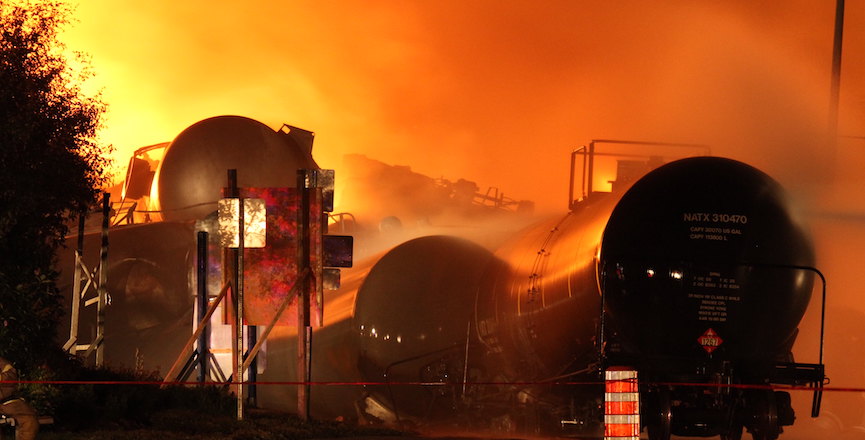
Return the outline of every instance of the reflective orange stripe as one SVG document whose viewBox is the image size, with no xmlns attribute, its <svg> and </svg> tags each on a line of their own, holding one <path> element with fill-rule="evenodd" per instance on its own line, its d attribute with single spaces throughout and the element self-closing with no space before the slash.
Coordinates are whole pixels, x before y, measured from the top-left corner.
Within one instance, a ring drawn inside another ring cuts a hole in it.
<svg viewBox="0 0 865 440">
<path fill-rule="evenodd" d="M 628 402 L 605 402 L 605 414 L 628 415 L 635 414 L 639 414 L 639 402 L 632 401 Z"/>
<path fill-rule="evenodd" d="M 622 392 L 638 392 L 638 384 L 636 379 L 628 379 L 624 380 L 620 380 L 606 381 L 605 386 L 605 391 L 609 393 Z"/>
<path fill-rule="evenodd" d="M 629 424 L 605 424 L 605 437 L 628 437 L 639 436 L 639 425 L 632 424 L 628 423 Z"/>
</svg>

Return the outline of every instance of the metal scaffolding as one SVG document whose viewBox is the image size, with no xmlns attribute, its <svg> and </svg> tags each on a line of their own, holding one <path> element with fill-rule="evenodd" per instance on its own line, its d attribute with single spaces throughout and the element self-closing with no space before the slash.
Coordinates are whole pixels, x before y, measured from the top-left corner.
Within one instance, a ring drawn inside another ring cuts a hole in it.
<svg viewBox="0 0 865 440">
<path fill-rule="evenodd" d="M 65 351 L 75 355 L 84 350 L 83 358 L 88 359 L 95 351 L 95 366 L 102 366 L 104 362 L 104 350 L 105 310 L 107 303 L 108 236 L 110 213 L 110 193 L 103 193 L 102 214 L 101 248 L 99 263 L 91 270 L 86 265 L 83 257 L 84 247 L 84 234 L 85 212 L 80 216 L 78 230 L 78 241 L 75 258 L 70 330 L 69 338 L 63 347 Z M 96 336 L 88 343 L 79 343 L 79 320 L 81 312 L 82 302 L 84 307 L 96 306 Z"/>
</svg>

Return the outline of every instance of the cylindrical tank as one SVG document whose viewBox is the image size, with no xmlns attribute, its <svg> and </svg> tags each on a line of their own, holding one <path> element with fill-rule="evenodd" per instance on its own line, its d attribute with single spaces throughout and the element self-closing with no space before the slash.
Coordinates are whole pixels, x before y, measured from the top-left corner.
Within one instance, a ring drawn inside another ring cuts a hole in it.
<svg viewBox="0 0 865 440">
<path fill-rule="evenodd" d="M 198 220 L 215 210 L 217 200 L 222 197 L 222 188 L 227 186 L 227 169 L 237 169 L 239 187 L 294 187 L 296 183 L 296 169 L 318 169 L 311 155 L 311 136 L 308 145 L 299 145 L 299 137 L 273 130 L 260 122 L 240 116 L 217 116 L 197 122 L 183 131 L 171 142 L 154 179 L 160 208 L 165 221 Z"/>
<path fill-rule="evenodd" d="M 297 179 L 297 169 L 318 169 L 311 155 L 312 133 L 292 128 L 278 132 L 255 120 L 238 116 L 219 116 L 197 122 L 180 133 L 170 144 L 162 162 L 158 165 L 151 192 L 161 202 L 162 222 L 112 226 L 109 234 L 108 275 L 107 289 L 110 299 L 105 322 L 105 354 L 107 363 L 129 367 L 141 366 L 166 372 L 178 356 L 192 329 L 194 287 L 190 271 L 195 258 L 194 222 L 213 212 L 227 182 L 227 169 L 238 169 L 238 187 L 295 187 Z M 74 255 L 77 236 L 69 236 L 66 249 L 57 257 L 62 281 L 59 286 L 66 297 L 65 304 L 71 304 Z M 92 268 L 98 264 L 100 233 L 97 229 L 85 232 L 87 264 Z M 81 341 L 88 340 L 96 325 L 95 306 L 82 309 L 78 329 Z M 64 337 L 69 331 L 71 317 L 66 317 L 59 330 Z"/>
<path fill-rule="evenodd" d="M 600 362 L 633 366 L 649 381 L 713 380 L 714 375 L 734 371 L 733 382 L 762 383 L 769 378 L 776 361 L 787 361 L 799 321 L 809 302 L 813 281 L 807 268 L 815 264 L 811 242 L 778 184 L 767 175 L 743 163 L 723 158 L 702 157 L 679 160 L 659 167 L 636 182 L 608 194 L 593 194 L 570 212 L 522 230 L 494 253 L 453 238 L 429 237 L 408 242 L 385 255 L 367 277 L 357 296 L 354 329 L 360 336 L 360 368 L 367 380 L 447 382 L 455 375 L 503 387 L 478 387 L 475 394 L 452 400 L 452 415 L 461 413 L 456 402 L 479 407 L 498 418 L 493 408 L 508 408 L 516 415 L 531 403 L 558 421 L 576 401 L 593 402 L 589 389 L 548 388 L 542 384 L 595 372 Z M 429 389 L 394 385 L 378 393 L 384 400 L 410 414 L 431 416 Z M 674 428 L 682 432 L 734 432 L 701 416 L 690 417 L 677 407 Z M 706 417 L 727 417 L 737 404 L 719 409 L 685 390 L 675 396 L 689 401 L 684 407 L 718 412 Z M 749 410 L 758 400 L 749 401 L 734 420 L 751 420 L 761 412 Z M 664 426 L 657 416 L 647 418 L 655 427 Z M 752 422 L 748 429 L 766 428 Z M 778 410 L 792 414 L 789 405 Z M 576 399 L 571 392 L 586 394 Z"/>
<path fill-rule="evenodd" d="M 495 260 L 486 273 L 477 299 L 476 316 L 479 335 L 492 354 L 489 363 L 502 366 L 507 378 L 519 380 L 547 380 L 585 369 L 594 355 L 600 333 L 601 289 L 605 291 L 608 333 L 607 354 L 624 356 L 629 363 L 650 357 L 698 359 L 714 358 L 771 362 L 787 354 L 797 326 L 811 297 L 812 278 L 808 272 L 793 266 L 812 266 L 814 257 L 809 238 L 791 212 L 779 185 L 765 174 L 745 164 L 724 158 L 701 157 L 680 160 L 660 167 L 621 192 L 592 196 L 566 215 L 526 229 L 497 251 Z"/>
<path fill-rule="evenodd" d="M 106 288 L 109 299 L 105 312 L 105 361 L 111 365 L 167 371 L 180 352 L 191 331 L 193 299 L 188 272 L 194 258 L 194 232 L 191 223 L 160 223 L 126 225 L 112 229 L 109 234 L 109 245 Z M 57 267 L 62 274 L 57 286 L 64 295 L 64 304 L 69 308 L 73 297 L 74 252 L 77 235 L 67 238 L 67 248 L 58 255 Z M 81 344 L 89 343 L 96 333 L 96 306 L 81 307 L 77 334 Z M 98 232 L 85 235 L 84 248 L 85 263 L 90 270 L 99 266 L 101 237 Z M 67 314 L 62 321 L 58 332 L 64 341 L 69 333 L 71 316 Z M 95 287 L 91 286 L 85 298 L 95 297 Z"/>
<path fill-rule="evenodd" d="M 596 260 L 598 248 L 606 220 L 616 201 L 616 195 L 601 194 L 582 204 L 573 212 L 543 221 L 516 234 L 514 238 L 496 251 L 494 263 L 488 267 L 478 294 L 475 310 L 479 337 L 492 355 L 488 358 L 490 365 L 498 365 L 503 380 L 548 380 L 586 367 L 593 352 L 595 331 L 600 309 L 600 298 L 597 279 Z"/>
<path fill-rule="evenodd" d="M 395 382 L 440 382 L 461 381 L 465 373 L 465 358 L 468 346 L 473 340 L 470 333 L 474 298 L 483 269 L 490 261 L 492 254 L 482 247 L 461 238 L 442 236 L 428 236 L 408 241 L 388 252 L 371 270 L 357 293 L 353 329 L 359 337 L 359 365 L 362 376 L 368 381 Z M 422 413 L 433 409 L 430 401 L 442 402 L 443 388 L 432 389 L 396 385 L 390 389 L 370 389 L 388 406 L 404 415 Z"/>
<path fill-rule="evenodd" d="M 708 355 L 723 359 L 772 362 L 786 355 L 799 322 L 808 304 L 812 288 L 812 275 L 798 266 L 814 266 L 814 255 L 810 239 L 797 219 L 780 186 L 766 174 L 748 165 L 730 159 L 699 157 L 671 163 L 645 176 L 624 195 L 611 215 L 605 231 L 601 253 L 600 268 L 605 274 L 606 302 L 625 355 L 704 358 Z"/>
</svg>

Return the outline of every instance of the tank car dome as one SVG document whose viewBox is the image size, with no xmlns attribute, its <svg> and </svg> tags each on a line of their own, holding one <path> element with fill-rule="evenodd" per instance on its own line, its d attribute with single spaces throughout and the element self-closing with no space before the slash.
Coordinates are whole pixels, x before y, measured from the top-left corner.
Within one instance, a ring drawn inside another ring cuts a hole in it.
<svg viewBox="0 0 865 440">
<path fill-rule="evenodd" d="M 361 363 L 362 373 L 369 379 L 380 379 L 387 366 L 393 363 L 412 359 L 422 363 L 432 360 L 423 354 L 438 353 L 452 345 L 454 341 L 465 341 L 466 325 L 471 319 L 475 298 L 483 268 L 493 257 L 489 251 L 478 245 L 463 239 L 449 236 L 427 236 L 408 241 L 391 250 L 376 263 L 358 291 L 355 308 L 354 324 L 360 335 Z"/>
<path fill-rule="evenodd" d="M 199 220 L 214 210 L 216 201 L 222 197 L 222 190 L 226 185 L 227 169 L 237 169 L 238 187 L 296 187 L 296 170 L 318 168 L 311 155 L 311 146 L 300 145 L 290 135 L 275 131 L 260 122 L 242 116 L 217 116 L 197 122 L 180 133 L 170 144 L 158 172 L 156 189 L 164 221 Z"/>
</svg>

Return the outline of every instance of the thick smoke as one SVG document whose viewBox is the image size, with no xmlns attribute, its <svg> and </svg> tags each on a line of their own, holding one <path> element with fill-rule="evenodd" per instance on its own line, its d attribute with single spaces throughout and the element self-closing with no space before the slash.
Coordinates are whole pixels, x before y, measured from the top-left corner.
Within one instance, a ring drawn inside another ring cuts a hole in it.
<svg viewBox="0 0 865 440">
<path fill-rule="evenodd" d="M 135 147 L 168 140 L 199 119 L 223 113 L 249 116 L 276 127 L 285 122 L 318 132 L 317 156 L 324 166 L 338 167 L 344 153 L 362 153 L 391 164 L 406 164 L 429 176 L 463 176 L 487 185 L 498 185 L 522 199 L 534 198 L 543 209 L 561 209 L 566 192 L 567 153 L 593 137 L 712 143 L 716 152 L 775 168 L 781 159 L 801 156 L 809 164 L 820 147 L 807 139 L 826 122 L 833 7 L 802 1 L 782 5 L 668 3 L 630 1 L 601 6 L 568 2 L 539 4 L 488 2 L 349 3 L 293 2 L 288 6 L 255 1 L 242 6 L 208 2 L 153 2 L 132 6 L 92 0 L 78 6 L 79 23 L 69 35 L 70 47 L 90 52 L 111 108 L 105 137 L 124 155 Z M 848 133 L 862 117 L 862 85 L 845 78 L 842 125 Z M 863 47 L 855 16 L 848 17 L 848 51 Z M 852 56 L 845 58 L 845 77 L 854 79 L 862 63 Z M 802 176 L 801 163 L 792 163 L 794 176 Z"/>
<path fill-rule="evenodd" d="M 826 357 L 833 384 L 865 387 L 861 371 L 865 356 L 860 349 L 865 306 L 859 298 L 859 262 L 865 241 L 865 205 L 862 194 L 865 141 L 847 138 L 837 148 L 826 137 L 834 2 L 686 2 L 512 2 L 478 1 L 392 2 L 342 1 L 253 2 L 157 1 L 137 3 L 89 0 L 78 5 L 78 25 L 66 35 L 70 48 L 89 52 L 110 109 L 104 139 L 118 147 L 119 168 L 136 147 L 169 141 L 193 122 L 220 114 L 237 114 L 258 119 L 276 128 L 284 122 L 317 132 L 315 155 L 321 166 L 336 168 L 338 186 L 343 155 L 357 152 L 393 165 L 406 165 L 425 176 L 470 179 L 483 188 L 495 185 L 516 199 L 533 199 L 541 212 L 565 209 L 569 152 L 596 137 L 710 144 L 713 154 L 736 158 L 762 168 L 789 188 L 813 226 L 819 261 L 830 281 Z M 843 135 L 865 136 L 865 56 L 865 6 L 858 0 L 847 2 L 839 132 Z M 863 393 L 828 393 L 825 398 L 826 416 L 815 422 L 807 421 L 807 394 L 797 393 L 799 421 L 786 438 L 792 439 L 865 429 Z M 810 317 L 801 333 L 813 334 L 815 322 Z"/>
</svg>

